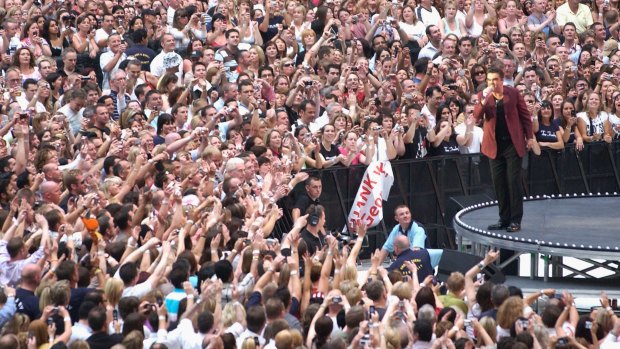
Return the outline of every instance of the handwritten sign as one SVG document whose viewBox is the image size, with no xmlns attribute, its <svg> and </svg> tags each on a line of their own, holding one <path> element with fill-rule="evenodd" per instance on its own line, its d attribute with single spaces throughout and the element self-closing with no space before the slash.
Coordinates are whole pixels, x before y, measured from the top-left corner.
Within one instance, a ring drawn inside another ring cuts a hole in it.
<svg viewBox="0 0 620 349">
<path fill-rule="evenodd" d="M 363 224 L 370 228 L 376 226 L 383 218 L 383 202 L 388 196 L 394 181 L 393 172 L 389 161 L 375 161 L 368 166 L 348 217 L 349 226 L 354 227 L 358 224 Z"/>
</svg>

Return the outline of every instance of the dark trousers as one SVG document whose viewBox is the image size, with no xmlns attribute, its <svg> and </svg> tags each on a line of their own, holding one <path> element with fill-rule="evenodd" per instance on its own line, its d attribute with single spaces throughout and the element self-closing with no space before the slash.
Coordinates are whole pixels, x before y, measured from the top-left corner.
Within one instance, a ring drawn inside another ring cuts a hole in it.
<svg viewBox="0 0 620 349">
<path fill-rule="evenodd" d="M 499 208 L 500 221 L 504 223 L 521 223 L 523 212 L 522 173 L 522 159 L 517 153 L 514 145 L 511 143 L 503 146 L 498 144 L 498 151 L 496 159 L 490 159 L 491 172 Z"/>
</svg>

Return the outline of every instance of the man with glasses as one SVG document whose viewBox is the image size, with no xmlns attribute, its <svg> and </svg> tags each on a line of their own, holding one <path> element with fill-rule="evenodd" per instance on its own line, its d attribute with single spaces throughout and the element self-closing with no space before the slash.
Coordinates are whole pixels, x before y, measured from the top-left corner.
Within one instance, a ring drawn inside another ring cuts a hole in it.
<svg viewBox="0 0 620 349">
<path fill-rule="evenodd" d="M 528 150 L 534 144 L 531 116 L 524 99 L 515 88 L 503 85 L 503 70 L 492 66 L 487 73 L 487 87 L 479 94 L 481 102 L 476 105 L 474 111 L 474 117 L 478 120 L 484 120 L 484 133 L 481 150 L 490 160 L 493 181 L 499 208 L 499 221 L 489 226 L 488 230 L 505 230 L 509 232 L 517 232 L 521 230 L 521 222 L 523 214 L 522 175 L 522 159 L 526 151 L 526 138 Z"/>
</svg>

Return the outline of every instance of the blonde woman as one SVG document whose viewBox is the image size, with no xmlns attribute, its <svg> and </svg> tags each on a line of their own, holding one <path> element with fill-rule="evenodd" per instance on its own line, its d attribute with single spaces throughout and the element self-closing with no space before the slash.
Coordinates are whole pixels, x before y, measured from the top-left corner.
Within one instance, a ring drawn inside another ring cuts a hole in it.
<svg viewBox="0 0 620 349">
<path fill-rule="evenodd" d="M 465 24 L 463 20 L 456 17 L 457 11 L 457 7 L 456 2 L 452 1 L 447 1 L 444 6 L 444 18 L 442 18 L 438 24 L 443 38 L 444 37 L 449 34 L 454 34 L 459 38 L 466 35 L 466 29 Z"/>
<path fill-rule="evenodd" d="M 310 29 L 311 24 L 305 20 L 307 11 L 306 7 L 302 5 L 297 5 L 293 11 L 292 20 L 290 24 L 290 28 L 294 30 L 295 34 L 295 38 L 299 45 L 303 45 L 302 35 L 305 30 Z"/>
<path fill-rule="evenodd" d="M 237 301 L 226 303 L 222 311 L 221 319 L 224 332 L 237 333 L 241 333 L 246 326 L 246 314 L 245 309 L 242 304 Z"/>
</svg>

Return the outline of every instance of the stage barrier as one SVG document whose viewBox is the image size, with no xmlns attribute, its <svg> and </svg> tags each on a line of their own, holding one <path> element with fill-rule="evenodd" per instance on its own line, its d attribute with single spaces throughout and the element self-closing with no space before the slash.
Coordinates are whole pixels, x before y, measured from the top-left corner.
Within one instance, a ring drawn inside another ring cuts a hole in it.
<svg viewBox="0 0 620 349">
<path fill-rule="evenodd" d="M 366 257 L 371 249 L 382 245 L 385 232 L 395 225 L 393 212 L 396 206 L 404 203 L 411 208 L 414 219 L 425 226 L 429 240 L 428 247 L 456 249 L 452 224 L 453 211 L 448 208 L 453 197 L 481 196 L 494 198 L 489 162 L 483 154 L 462 154 L 458 155 L 409 160 L 396 160 L 391 162 L 395 178 L 388 200 L 384 204 L 384 222 L 371 232 L 362 258 Z M 609 144 L 602 142 L 587 144 L 582 151 L 577 151 L 571 144 L 561 151 L 544 149 L 539 157 L 529 152 L 524 160 L 524 192 L 526 196 L 584 193 L 620 192 L 619 164 L 620 160 L 620 140 Z M 312 175 L 321 178 L 323 188 L 320 202 L 326 209 L 326 229 L 342 231 L 365 170 L 366 166 L 350 166 L 307 171 Z M 280 235 L 287 232 L 292 225 L 290 212 L 295 196 L 303 192 L 303 183 L 295 188 L 293 193 L 279 203 L 286 213 L 277 226 L 275 234 Z"/>
</svg>

